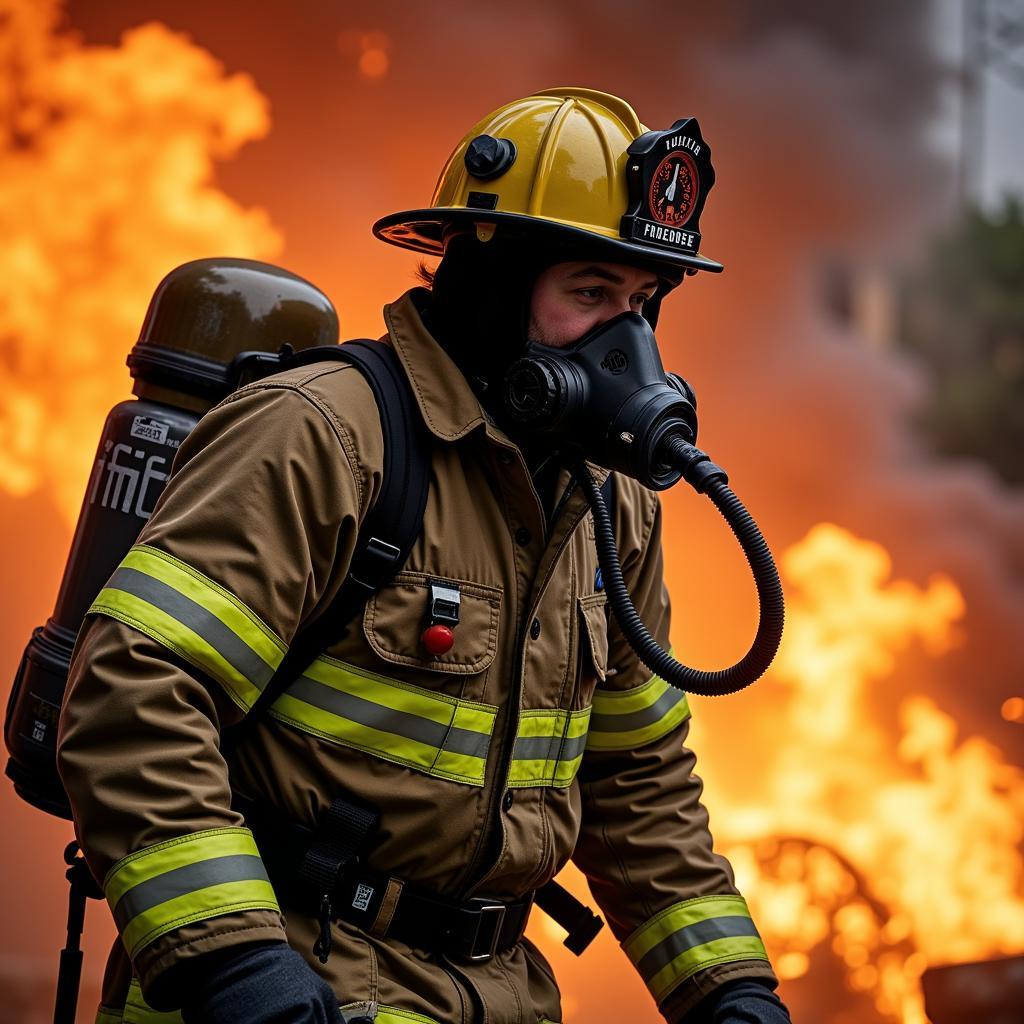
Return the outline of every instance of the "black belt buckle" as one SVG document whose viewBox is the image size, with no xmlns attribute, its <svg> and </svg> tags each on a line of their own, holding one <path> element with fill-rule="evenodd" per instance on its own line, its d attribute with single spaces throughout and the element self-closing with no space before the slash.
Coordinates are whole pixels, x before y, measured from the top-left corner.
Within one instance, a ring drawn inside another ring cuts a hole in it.
<svg viewBox="0 0 1024 1024">
<path fill-rule="evenodd" d="M 506 913 L 506 905 L 485 898 L 475 897 L 468 900 L 467 904 L 475 908 L 472 912 L 477 916 L 477 925 L 467 953 L 464 954 L 467 960 L 474 962 L 484 962 L 490 960 L 495 955 Z"/>
</svg>

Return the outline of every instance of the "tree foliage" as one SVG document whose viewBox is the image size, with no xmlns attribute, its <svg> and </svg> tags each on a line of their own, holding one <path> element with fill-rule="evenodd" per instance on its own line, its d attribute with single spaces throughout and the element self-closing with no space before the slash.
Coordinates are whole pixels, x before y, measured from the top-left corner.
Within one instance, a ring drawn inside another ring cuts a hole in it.
<svg viewBox="0 0 1024 1024">
<path fill-rule="evenodd" d="M 1020 197 L 1007 196 L 997 210 L 970 209 L 953 229 L 934 242 L 922 267 L 906 281 L 902 335 L 903 344 L 926 364 L 933 378 L 933 395 L 921 415 L 921 425 L 936 450 L 947 455 L 976 457 L 989 463 L 1007 483 L 1024 483 L 1024 205 Z"/>
</svg>

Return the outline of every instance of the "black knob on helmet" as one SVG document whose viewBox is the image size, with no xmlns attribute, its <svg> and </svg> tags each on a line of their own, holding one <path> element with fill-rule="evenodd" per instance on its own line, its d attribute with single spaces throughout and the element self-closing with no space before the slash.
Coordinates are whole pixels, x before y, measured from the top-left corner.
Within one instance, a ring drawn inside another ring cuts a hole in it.
<svg viewBox="0 0 1024 1024">
<path fill-rule="evenodd" d="M 473 139 L 467 149 L 464 159 L 465 165 L 470 174 L 477 178 L 485 180 L 499 176 L 507 170 L 515 160 L 517 155 L 514 143 L 507 139 L 500 139 L 484 134 Z"/>
</svg>

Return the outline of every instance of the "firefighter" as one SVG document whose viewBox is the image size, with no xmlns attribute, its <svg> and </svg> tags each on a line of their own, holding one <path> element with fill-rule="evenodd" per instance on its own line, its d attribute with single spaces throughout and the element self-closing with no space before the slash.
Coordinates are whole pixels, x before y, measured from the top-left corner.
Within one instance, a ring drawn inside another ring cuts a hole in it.
<svg viewBox="0 0 1024 1024">
<path fill-rule="evenodd" d="M 727 861 L 714 852 L 686 737 L 690 712 L 685 695 L 646 670 L 609 617 L 588 504 L 553 445 L 517 430 L 502 402 L 502 377 L 528 342 L 559 349 L 623 312 L 640 312 L 654 325 L 661 300 L 689 273 L 722 268 L 698 252 L 697 218 L 714 174 L 695 121 L 650 134 L 624 100 L 591 90 L 559 88 L 507 104 L 472 128 L 443 169 L 431 207 L 387 216 L 373 230 L 385 241 L 442 258 L 433 274 L 384 309 L 385 338 L 402 362 L 430 437 L 430 487 L 421 534 L 399 576 L 370 596 L 356 623 L 234 744 L 222 739 L 244 719 L 296 633 L 330 605 L 347 573 L 365 516 L 378 494 L 386 453 L 375 397 L 354 367 L 336 360 L 295 368 L 246 386 L 206 414 L 181 446 L 167 488 L 131 551 L 94 603 L 78 637 L 60 726 L 59 762 L 85 858 L 104 891 L 120 933 L 104 979 L 100 1024 L 180 1020 L 215 1024 L 375 1020 L 381 1024 L 534 1024 L 562 1021 L 558 987 L 543 956 L 522 934 L 534 894 L 572 858 L 667 1022 L 788 1022 L 766 954 Z M 662 514 L 657 493 L 618 472 L 612 515 L 624 576 L 638 613 L 663 648 L 669 643 L 669 599 L 663 579 Z M 345 863 L 319 904 L 296 876 Z M 458 609 L 441 632 L 423 616 L 440 602 Z"/>
</svg>

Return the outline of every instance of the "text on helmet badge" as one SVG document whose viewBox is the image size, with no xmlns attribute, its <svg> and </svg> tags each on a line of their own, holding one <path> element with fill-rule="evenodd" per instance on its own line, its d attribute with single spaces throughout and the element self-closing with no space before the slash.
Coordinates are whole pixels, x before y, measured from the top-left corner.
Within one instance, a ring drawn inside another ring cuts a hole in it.
<svg viewBox="0 0 1024 1024">
<path fill-rule="evenodd" d="M 620 234 L 626 239 L 695 255 L 700 245 L 699 218 L 707 195 L 715 180 L 710 158 L 710 149 L 702 136 L 695 117 L 678 120 L 669 130 L 646 132 L 629 146 L 626 169 L 630 205 L 620 225 Z"/>
</svg>

